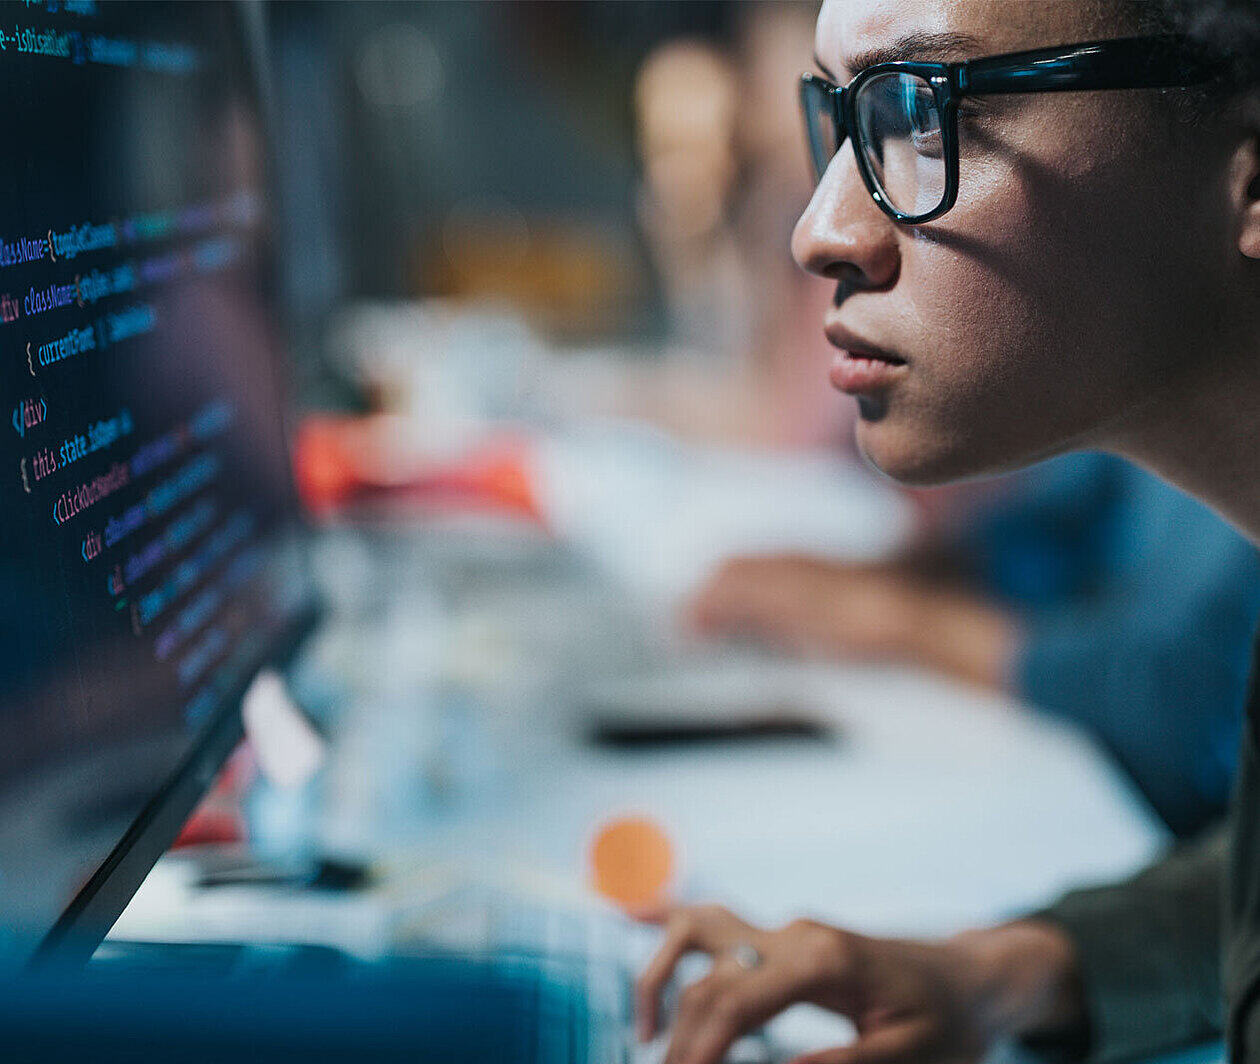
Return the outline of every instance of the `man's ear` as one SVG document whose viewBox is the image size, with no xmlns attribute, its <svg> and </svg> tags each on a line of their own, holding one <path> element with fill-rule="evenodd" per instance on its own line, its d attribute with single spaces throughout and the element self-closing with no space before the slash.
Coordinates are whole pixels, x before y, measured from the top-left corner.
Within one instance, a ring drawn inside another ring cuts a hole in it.
<svg viewBox="0 0 1260 1064">
<path fill-rule="evenodd" d="M 1239 250 L 1248 258 L 1260 260 L 1260 101 L 1254 93 L 1246 111 L 1251 134 L 1239 148 L 1236 159 L 1241 196 L 1240 209 Z"/>
<path fill-rule="evenodd" d="M 1241 225 L 1239 235 L 1239 250 L 1248 258 L 1260 260 L 1260 165 L 1257 165 L 1256 172 L 1245 189 Z M 1253 145 L 1252 154 L 1260 164 L 1260 145 Z"/>
</svg>

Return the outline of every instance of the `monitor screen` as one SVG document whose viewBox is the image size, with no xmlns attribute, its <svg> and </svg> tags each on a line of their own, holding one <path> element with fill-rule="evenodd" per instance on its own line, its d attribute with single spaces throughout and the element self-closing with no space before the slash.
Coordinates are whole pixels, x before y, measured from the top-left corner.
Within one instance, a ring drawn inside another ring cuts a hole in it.
<svg viewBox="0 0 1260 1064">
<path fill-rule="evenodd" d="M 156 827 L 164 847 L 239 732 L 239 695 L 245 683 L 311 612 L 309 584 L 301 555 L 277 378 L 280 335 L 271 295 L 266 144 L 255 74 L 239 9 L 226 3 L 121 4 L 47 0 L 0 7 L 0 97 L 7 101 L 0 172 L 0 719 L 0 949 L 10 957 L 29 955 L 76 902 L 109 896 L 95 914 L 99 938 L 157 854 L 145 830 Z M 126 882 L 100 894 L 111 873 Z"/>
</svg>

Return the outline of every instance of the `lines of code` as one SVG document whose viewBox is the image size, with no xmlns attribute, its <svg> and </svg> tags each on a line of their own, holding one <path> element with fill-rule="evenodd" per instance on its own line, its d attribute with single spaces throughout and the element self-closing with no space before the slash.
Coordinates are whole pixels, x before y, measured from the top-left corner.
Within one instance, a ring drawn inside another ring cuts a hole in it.
<svg viewBox="0 0 1260 1064">
<path fill-rule="evenodd" d="M 117 220 L 84 220 L 65 223 L 63 228 L 53 228 L 12 236 L 0 236 L 0 269 L 42 261 L 72 261 L 85 252 L 133 247 L 177 236 L 189 236 L 212 232 L 227 227 L 249 228 L 257 222 L 261 213 L 261 200 L 252 192 L 242 190 L 216 201 L 206 201 L 179 208 L 139 212 Z"/>
<path fill-rule="evenodd" d="M 0 948 L 19 924 L 38 942 L 97 870 L 114 871 L 106 859 L 149 800 L 170 795 L 173 772 L 197 786 L 228 736 L 243 689 L 258 668 L 290 645 L 313 606 L 280 413 L 281 330 L 269 244 L 274 227 L 266 197 L 268 145 L 247 18 L 231 0 L 191 3 L 176 1 L 0 0 L 0 98 L 6 101 L 0 171 L 0 750 L 0 806 L 10 811 L 0 837 Z"/>
<path fill-rule="evenodd" d="M 199 682 L 234 644 L 233 632 L 223 619 L 235 596 L 260 570 L 259 522 L 252 508 L 232 496 L 234 485 L 224 480 L 234 432 L 239 431 L 239 401 L 228 391 L 211 392 L 190 408 L 184 404 L 179 359 L 188 356 L 188 294 L 247 265 L 263 216 L 262 198 L 250 187 L 237 187 L 172 203 L 120 202 L 118 210 L 90 214 L 69 206 L 0 232 L 0 351 L 15 355 L 29 387 L 9 405 L 8 420 L 20 445 L 12 477 L 70 557 L 96 575 L 91 583 L 118 623 L 150 648 L 154 660 L 169 667 L 181 688 Z M 26 19 L 0 18 L 0 64 L 60 59 L 78 66 L 104 65 L 183 77 L 200 69 L 205 57 L 193 44 L 120 35 L 96 26 L 102 11 L 96 4 L 25 3 Z M 155 372 L 171 377 L 169 409 L 154 403 Z"/>
<path fill-rule="evenodd" d="M 126 68 L 139 68 L 154 72 L 176 75 L 190 75 L 202 66 L 202 58 L 197 48 L 182 42 L 139 38 L 103 32 L 91 24 L 101 9 L 94 3 L 66 3 L 40 2 L 24 4 L 26 16 L 35 17 L 60 14 L 81 16 L 85 23 L 58 27 L 44 23 L 17 22 L 0 26 L 0 53 L 12 51 L 22 55 L 68 61 L 77 66 L 92 64 Z"/>
</svg>

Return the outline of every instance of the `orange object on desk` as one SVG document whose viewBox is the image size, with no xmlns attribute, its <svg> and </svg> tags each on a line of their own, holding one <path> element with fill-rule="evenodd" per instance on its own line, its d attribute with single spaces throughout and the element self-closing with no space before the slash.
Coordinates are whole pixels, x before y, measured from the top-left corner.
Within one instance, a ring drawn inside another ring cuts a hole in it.
<svg viewBox="0 0 1260 1064">
<path fill-rule="evenodd" d="M 675 858 L 673 846 L 666 831 L 650 819 L 640 816 L 626 816 L 610 820 L 597 831 L 591 846 L 590 858 L 594 888 L 606 898 L 625 909 L 636 909 L 666 902 L 675 870 Z"/>
</svg>

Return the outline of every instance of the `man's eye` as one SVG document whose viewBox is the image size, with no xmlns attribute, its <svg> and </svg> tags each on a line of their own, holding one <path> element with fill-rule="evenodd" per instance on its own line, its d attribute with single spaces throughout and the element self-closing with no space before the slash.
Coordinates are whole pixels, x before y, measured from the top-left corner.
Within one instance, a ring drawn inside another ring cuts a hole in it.
<svg viewBox="0 0 1260 1064">
<path fill-rule="evenodd" d="M 911 133 L 911 144 L 917 153 L 926 157 L 939 158 L 943 152 L 942 136 L 939 127 L 921 132 L 916 130 Z"/>
<path fill-rule="evenodd" d="M 923 93 L 917 93 L 908 102 L 908 110 L 911 127 L 914 132 L 926 131 L 937 127 L 937 116 L 934 99 L 930 95 Z"/>
<path fill-rule="evenodd" d="M 942 151 L 942 139 L 938 113 L 933 97 L 927 93 L 919 92 L 907 101 L 907 116 L 911 143 L 916 151 L 927 156 L 939 156 Z"/>
</svg>

